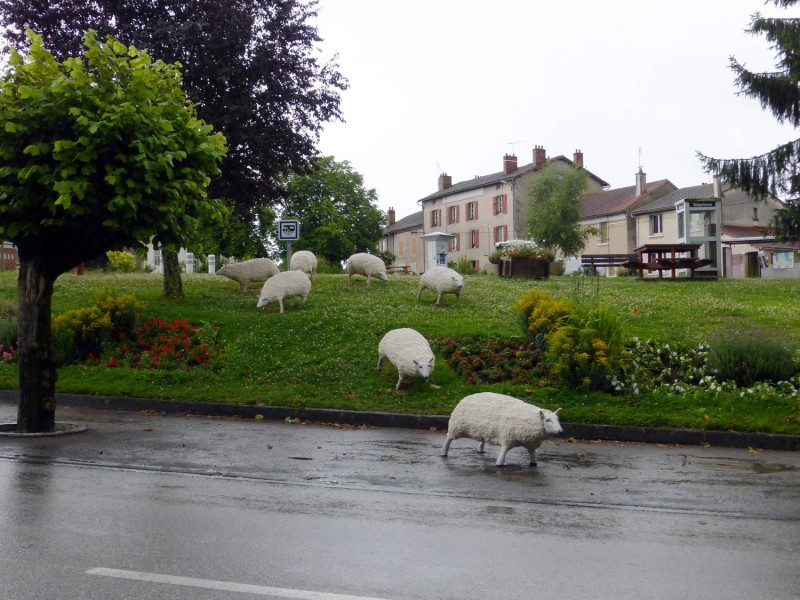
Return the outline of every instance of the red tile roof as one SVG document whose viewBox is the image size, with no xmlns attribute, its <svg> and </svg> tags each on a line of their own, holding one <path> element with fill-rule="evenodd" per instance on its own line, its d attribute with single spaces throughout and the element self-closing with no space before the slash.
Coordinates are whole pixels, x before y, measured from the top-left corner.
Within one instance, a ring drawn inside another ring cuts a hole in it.
<svg viewBox="0 0 800 600">
<path fill-rule="evenodd" d="M 624 212 L 640 199 L 645 197 L 660 187 L 667 184 L 673 187 L 675 186 L 666 179 L 645 183 L 645 191 L 640 195 L 636 195 L 636 185 L 586 194 L 583 200 L 582 219 L 619 213 Z"/>
</svg>

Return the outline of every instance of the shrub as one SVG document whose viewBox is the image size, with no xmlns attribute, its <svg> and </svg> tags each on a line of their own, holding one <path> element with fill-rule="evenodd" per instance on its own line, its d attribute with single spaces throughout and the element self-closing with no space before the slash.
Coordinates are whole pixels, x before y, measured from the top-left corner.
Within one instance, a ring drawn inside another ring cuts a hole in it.
<svg viewBox="0 0 800 600">
<path fill-rule="evenodd" d="M 106 254 L 108 261 L 106 266 L 106 270 L 114 272 L 121 272 L 126 273 L 136 271 L 136 259 L 134 255 L 129 252 L 123 251 L 108 251 Z"/>
<path fill-rule="evenodd" d="M 455 263 L 450 263 L 449 266 L 459 273 L 463 275 L 467 275 L 474 274 L 477 272 L 473 266 L 473 264 L 465 255 L 461 255 Z"/>
<path fill-rule="evenodd" d="M 708 355 L 708 365 L 719 382 L 734 381 L 738 387 L 749 387 L 758 382 L 769 382 L 776 383 L 788 380 L 798 373 L 798 365 L 794 357 L 796 351 L 784 342 L 780 334 L 753 328 L 737 328 L 727 331 L 720 331 L 712 338 Z"/>
<path fill-rule="evenodd" d="M 54 320 L 54 345 L 63 362 L 83 361 L 91 356 L 99 356 L 102 352 L 105 344 L 110 340 L 118 338 L 121 333 L 129 333 L 133 331 L 137 318 L 137 313 L 143 306 L 132 293 L 115 296 L 109 292 L 94 295 L 92 305 L 58 315 Z"/>
<path fill-rule="evenodd" d="M 340 274 L 344 271 L 340 263 L 332 263 L 328 261 L 325 257 L 317 257 L 318 261 L 317 270 L 316 272 L 319 274 Z"/>
<path fill-rule="evenodd" d="M 499 264 L 501 258 L 506 253 L 504 249 L 496 250 L 489 254 L 488 259 L 491 264 Z"/>
<path fill-rule="evenodd" d="M 520 313 L 521 326 L 526 335 L 531 339 L 540 343 L 545 335 L 556 329 L 561 328 L 574 310 L 574 304 L 566 299 L 554 299 L 550 294 L 534 289 L 527 291 L 515 304 L 514 309 Z"/>
<path fill-rule="evenodd" d="M 557 383 L 591 389 L 610 391 L 613 387 L 614 377 L 620 374 L 631 359 L 625 348 L 624 325 L 624 318 L 610 307 L 599 304 L 595 306 L 578 305 L 562 326 L 545 335 L 545 355 L 546 363 Z"/>
</svg>

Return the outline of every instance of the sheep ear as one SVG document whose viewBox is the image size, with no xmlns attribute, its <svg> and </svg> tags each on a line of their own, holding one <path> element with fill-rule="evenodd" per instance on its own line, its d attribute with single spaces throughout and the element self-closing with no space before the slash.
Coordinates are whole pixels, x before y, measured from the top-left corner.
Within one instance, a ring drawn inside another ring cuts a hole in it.
<svg viewBox="0 0 800 600">
<path fill-rule="evenodd" d="M 419 366 L 419 365 L 418 361 L 412 359 L 414 364 L 417 366 Z"/>
<path fill-rule="evenodd" d="M 543 410 L 540 410 L 539 413 L 542 420 L 545 420 L 545 415 Z"/>
<path fill-rule="evenodd" d="M 559 408 L 553 413 L 557 416 L 559 415 L 562 409 L 563 408 Z"/>
</svg>

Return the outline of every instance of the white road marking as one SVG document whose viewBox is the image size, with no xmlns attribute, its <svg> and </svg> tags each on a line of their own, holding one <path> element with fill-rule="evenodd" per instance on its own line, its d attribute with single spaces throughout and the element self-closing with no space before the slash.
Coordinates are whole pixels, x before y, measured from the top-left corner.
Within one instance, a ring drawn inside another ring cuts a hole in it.
<svg viewBox="0 0 800 600">
<path fill-rule="evenodd" d="M 296 600 L 388 600 L 384 599 L 320 592 L 279 588 L 255 585 L 178 576 L 97 567 L 87 570 L 86 574 L 134 580 L 157 583 L 161 583 L 184 586 L 278 597 Z"/>
</svg>

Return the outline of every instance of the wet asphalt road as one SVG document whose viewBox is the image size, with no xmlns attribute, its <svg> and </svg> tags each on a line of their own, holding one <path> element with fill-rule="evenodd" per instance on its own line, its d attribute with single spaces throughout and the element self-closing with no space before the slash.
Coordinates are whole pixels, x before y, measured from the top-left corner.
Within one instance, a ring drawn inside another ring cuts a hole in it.
<svg viewBox="0 0 800 600">
<path fill-rule="evenodd" d="M 800 453 L 725 448 L 559 440 L 547 442 L 537 454 L 540 467 L 528 468 L 524 449 L 510 451 L 506 467 L 494 467 L 497 447 L 480 456 L 475 441 L 453 441 L 448 459 L 438 456 L 445 434 L 435 431 L 351 427 L 59 408 L 58 420 L 89 425 L 87 433 L 47 438 L 0 437 L 0 598 L 11 600 L 35 598 L 312 598 L 316 600 L 545 598 L 800 598 Z M 14 421 L 16 406 L 0 403 L 0 422 Z"/>
</svg>

